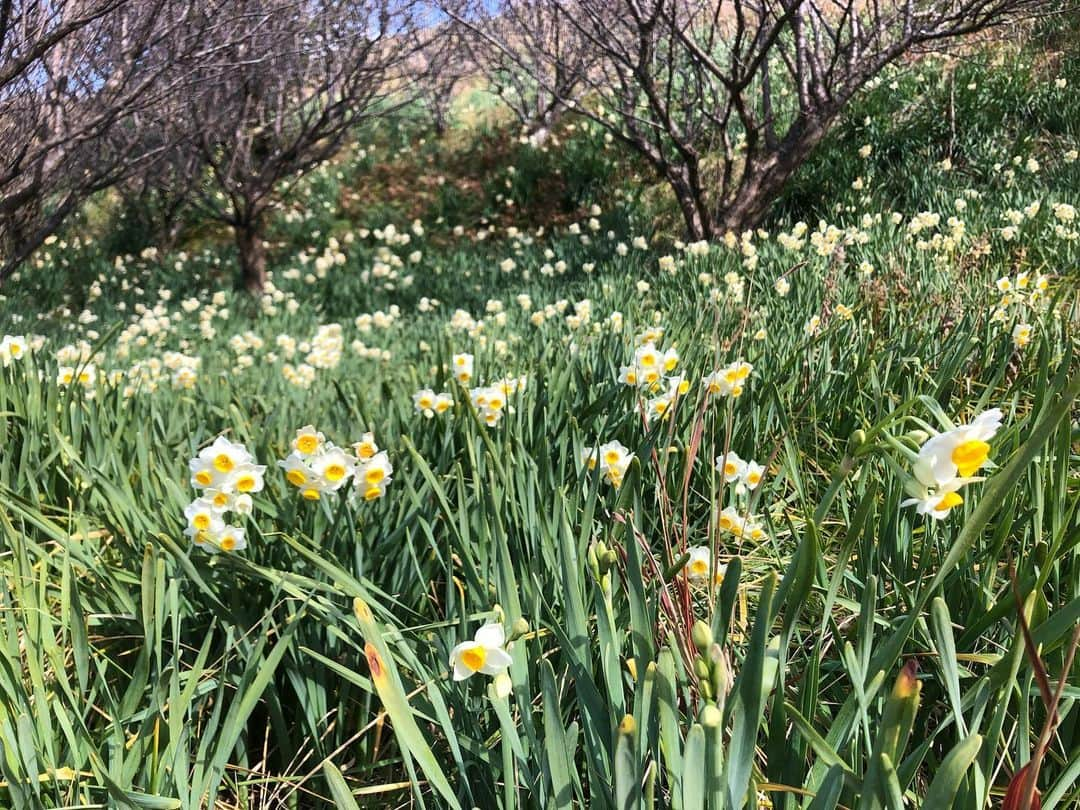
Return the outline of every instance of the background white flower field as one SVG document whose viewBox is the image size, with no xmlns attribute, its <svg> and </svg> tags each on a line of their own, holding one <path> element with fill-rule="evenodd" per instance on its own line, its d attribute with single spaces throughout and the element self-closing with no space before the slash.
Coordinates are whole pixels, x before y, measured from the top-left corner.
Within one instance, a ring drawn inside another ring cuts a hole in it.
<svg viewBox="0 0 1080 810">
<path fill-rule="evenodd" d="M 0 805 L 15 807 L 578 807 L 998 808 L 1014 774 L 1035 757 L 1043 809 L 1080 807 L 1080 729 L 1073 655 L 1080 616 L 1076 333 L 1080 255 L 1080 51 L 1033 39 L 890 69 L 858 98 L 758 228 L 707 243 L 679 241 L 678 213 L 644 167 L 587 120 L 568 115 L 539 148 L 484 115 L 492 100 L 478 89 L 458 96 L 451 133 L 435 140 L 407 110 L 394 125 L 372 125 L 282 195 L 267 224 L 268 283 L 259 297 L 235 288 L 236 250 L 212 227 L 194 217 L 176 244 L 147 241 L 147 211 L 102 193 L 2 286 L 0 313 Z"/>
</svg>

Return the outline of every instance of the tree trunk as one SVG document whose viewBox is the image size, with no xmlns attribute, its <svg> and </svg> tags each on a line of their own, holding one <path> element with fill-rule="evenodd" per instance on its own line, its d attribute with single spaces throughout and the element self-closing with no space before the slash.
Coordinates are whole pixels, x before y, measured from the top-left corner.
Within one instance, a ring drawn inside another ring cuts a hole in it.
<svg viewBox="0 0 1080 810">
<path fill-rule="evenodd" d="M 745 168 L 742 180 L 734 196 L 716 215 L 716 231 L 740 234 L 758 226 L 782 192 L 788 181 L 801 166 L 827 133 L 831 117 L 822 116 L 798 128 L 793 128 L 775 150 L 760 157 Z"/>
<path fill-rule="evenodd" d="M 234 231 L 242 277 L 242 282 L 245 289 L 253 295 L 261 295 L 267 280 L 265 248 L 256 223 L 248 223 L 243 225 L 234 226 Z"/>
<path fill-rule="evenodd" d="M 695 188 L 684 167 L 672 167 L 664 176 L 673 190 L 684 219 L 688 239 L 694 241 L 711 239 L 715 234 L 715 224 L 708 205 L 705 201 L 703 189 Z"/>
</svg>

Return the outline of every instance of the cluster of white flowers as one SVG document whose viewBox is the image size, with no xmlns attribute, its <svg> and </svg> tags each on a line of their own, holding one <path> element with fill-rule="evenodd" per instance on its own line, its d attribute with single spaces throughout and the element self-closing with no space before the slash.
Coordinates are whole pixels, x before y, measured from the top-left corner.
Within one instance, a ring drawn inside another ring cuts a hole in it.
<svg viewBox="0 0 1080 810">
<path fill-rule="evenodd" d="M 437 394 L 430 388 L 420 390 L 413 394 L 413 402 L 416 410 L 427 418 L 432 418 L 437 414 L 443 414 L 454 406 L 453 396 L 445 392 Z"/>
<path fill-rule="evenodd" d="M 484 423 L 489 427 L 493 427 L 499 423 L 507 412 L 512 412 L 512 408 L 508 404 L 509 397 L 523 389 L 527 383 L 524 375 L 518 378 L 510 377 L 504 378 L 490 385 L 475 387 L 470 390 L 470 401 Z"/>
<path fill-rule="evenodd" d="M 254 457 L 244 445 L 231 442 L 220 435 L 211 445 L 202 449 L 189 463 L 191 485 L 200 492 L 199 496 L 185 508 L 184 514 L 188 524 L 185 533 L 197 547 L 210 553 L 239 551 L 246 547 L 246 529 L 225 523 L 225 516 L 232 510 L 241 515 L 250 515 L 253 509 L 252 494 L 263 490 L 265 466 L 256 464 Z"/>
<path fill-rule="evenodd" d="M 729 450 L 726 455 L 718 456 L 715 460 L 715 467 L 717 471 L 722 473 L 725 483 L 736 483 L 735 492 L 741 495 L 744 491 L 755 489 L 762 481 L 765 471 L 763 466 L 752 460 L 743 460 L 733 451 Z"/>
<path fill-rule="evenodd" d="M 599 467 L 605 479 L 616 488 L 620 487 L 626 472 L 634 458 L 634 454 L 618 441 L 612 441 L 597 447 L 583 449 L 581 462 L 591 471 Z"/>
<path fill-rule="evenodd" d="M 319 500 L 326 494 L 339 491 L 351 480 L 353 484 L 352 496 L 368 501 L 381 498 L 392 479 L 393 467 L 386 452 L 378 449 L 372 433 L 365 433 L 360 441 L 354 444 L 351 453 L 326 440 L 325 436 L 310 424 L 297 430 L 290 454 L 277 464 L 285 471 L 286 480 L 300 491 L 301 496 L 307 500 Z"/>
<path fill-rule="evenodd" d="M 745 382 L 753 370 L 752 364 L 744 361 L 738 360 L 719 370 L 715 371 L 704 377 L 702 383 L 709 395 L 739 397 L 743 392 Z"/>
</svg>

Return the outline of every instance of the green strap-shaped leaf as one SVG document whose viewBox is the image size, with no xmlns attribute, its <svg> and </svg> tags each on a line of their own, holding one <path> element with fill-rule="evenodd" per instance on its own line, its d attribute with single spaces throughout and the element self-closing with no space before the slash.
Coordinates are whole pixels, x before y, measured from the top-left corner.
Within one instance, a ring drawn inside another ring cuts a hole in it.
<svg viewBox="0 0 1080 810">
<path fill-rule="evenodd" d="M 449 807 L 461 808 L 457 798 L 432 751 L 417 724 L 388 647 L 369 607 L 360 597 L 354 599 L 354 612 L 365 640 L 365 651 L 372 682 L 384 707 L 391 719 L 395 735 L 400 745 L 414 758 L 429 781 L 440 794 Z"/>
<path fill-rule="evenodd" d="M 359 810 L 359 807 L 340 770 L 331 761 L 325 761 L 322 768 L 336 808 L 340 810 Z"/>
<path fill-rule="evenodd" d="M 953 806 L 953 801 L 966 773 L 974 762 L 982 745 L 983 739 L 980 734 L 971 734 L 952 749 L 942 762 L 928 789 L 922 805 L 927 810 L 934 808 L 948 808 Z"/>
</svg>

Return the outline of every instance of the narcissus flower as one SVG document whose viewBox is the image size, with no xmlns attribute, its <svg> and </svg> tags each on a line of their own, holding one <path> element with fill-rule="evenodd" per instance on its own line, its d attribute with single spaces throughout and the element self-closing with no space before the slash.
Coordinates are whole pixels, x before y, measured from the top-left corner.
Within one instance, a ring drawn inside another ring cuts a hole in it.
<svg viewBox="0 0 1080 810">
<path fill-rule="evenodd" d="M 379 450 L 375 442 L 373 433 L 367 432 L 362 436 L 360 441 L 353 444 L 353 450 L 358 459 L 365 460 L 372 458 Z"/>
<path fill-rule="evenodd" d="M 1012 332 L 1012 338 L 1014 346 L 1019 349 L 1027 346 L 1031 339 L 1033 329 L 1030 324 L 1020 323 L 1015 326 Z"/>
<path fill-rule="evenodd" d="M 997 408 L 980 413 L 970 424 L 960 426 L 931 437 L 920 448 L 914 468 L 918 480 L 931 480 L 939 486 L 943 486 L 957 477 L 968 478 L 978 471 L 988 460 L 990 446 L 988 442 L 1001 426 L 1002 412 Z"/>
<path fill-rule="evenodd" d="M 209 553 L 242 551 L 246 546 L 246 534 L 243 528 L 225 524 L 219 521 L 207 529 L 201 530 L 190 528 L 184 532 L 191 537 L 194 545 Z"/>
<path fill-rule="evenodd" d="M 715 468 L 723 474 L 724 481 L 730 483 L 740 479 L 743 475 L 746 468 L 747 463 L 741 459 L 734 451 L 729 451 L 726 455 L 718 456 L 715 460 Z"/>
<path fill-rule="evenodd" d="M 600 446 L 595 453 L 596 462 L 590 464 L 591 456 L 585 461 L 591 470 L 598 463 L 608 482 L 617 488 L 621 485 L 627 469 L 634 458 L 634 454 L 618 441 L 611 441 Z"/>
<path fill-rule="evenodd" d="M 299 453 L 304 456 L 309 456 L 317 452 L 325 440 L 324 435 L 320 432 L 316 431 L 312 425 L 307 425 L 297 430 L 296 435 L 292 443 L 292 447 Z"/>
<path fill-rule="evenodd" d="M 354 479 L 357 496 L 367 501 L 375 500 L 385 495 L 386 489 L 392 479 L 393 467 L 386 452 L 380 451 L 370 458 L 360 463 L 357 468 Z"/>
<path fill-rule="evenodd" d="M 429 419 L 434 417 L 440 398 L 432 389 L 427 388 L 420 390 L 413 394 L 413 401 L 415 409 L 424 416 Z"/>
<path fill-rule="evenodd" d="M 743 470 L 742 480 L 748 488 L 754 489 L 761 483 L 766 469 L 761 465 L 753 461 L 747 461 Z"/>
<path fill-rule="evenodd" d="M 749 362 L 737 361 L 720 370 L 713 372 L 705 377 L 702 382 L 709 394 L 714 395 L 738 397 L 742 394 L 744 383 L 752 371 L 753 367 Z"/>
<path fill-rule="evenodd" d="M 474 360 L 473 355 L 466 353 L 455 354 L 452 358 L 452 371 L 456 379 L 462 384 L 466 384 L 472 381 Z"/>
<path fill-rule="evenodd" d="M 189 463 L 193 487 L 201 491 L 201 495 L 185 508 L 184 515 L 188 525 L 184 532 L 196 546 L 210 553 L 240 551 L 246 547 L 245 529 L 225 524 L 224 516 L 231 510 L 243 515 L 252 514 L 253 504 L 250 493 L 261 491 L 264 485 L 265 466 L 254 464 L 255 459 L 243 445 L 231 442 L 219 436 L 214 443 L 200 451 Z"/>
<path fill-rule="evenodd" d="M 473 640 L 460 643 L 453 648 L 450 657 L 450 664 L 453 670 L 453 681 L 462 681 L 479 672 L 491 676 L 497 676 L 508 668 L 513 660 L 504 648 L 505 640 L 505 632 L 501 623 L 489 622 L 478 629 Z"/>
<path fill-rule="evenodd" d="M 950 510 L 963 503 L 963 498 L 958 491 L 967 484 L 982 479 L 976 478 L 961 478 L 957 477 L 941 485 L 923 485 L 917 478 L 905 488 L 914 496 L 901 502 L 900 507 L 915 505 L 917 513 L 921 515 L 927 515 L 936 520 L 941 520 L 948 516 Z"/>
<path fill-rule="evenodd" d="M 690 556 L 685 566 L 685 570 L 687 577 L 692 584 L 698 585 L 707 583 L 711 561 L 711 552 L 708 546 L 695 546 L 686 549 Z M 726 565 L 717 565 L 714 575 L 714 584 L 721 584 L 726 573 Z"/>
<path fill-rule="evenodd" d="M 237 491 L 256 492 L 262 489 L 265 467 L 255 464 L 253 455 L 241 444 L 231 442 L 223 436 L 219 436 L 211 445 L 203 449 L 189 462 L 192 486 L 199 489 L 206 489 L 210 488 L 230 493 Z M 243 485 L 242 490 L 238 483 Z"/>
<path fill-rule="evenodd" d="M 5 335 L 0 342 L 0 365 L 7 367 L 14 361 L 18 361 L 27 355 L 28 351 L 28 344 L 25 338 L 22 336 Z"/>
</svg>

